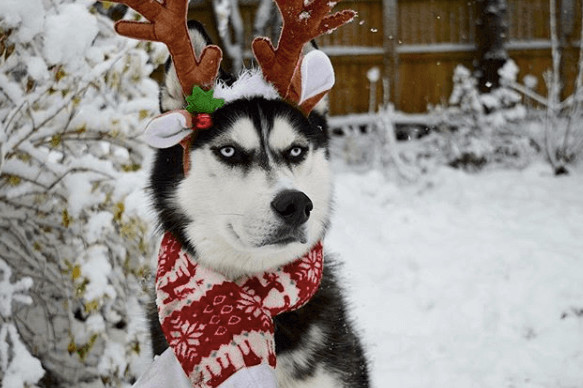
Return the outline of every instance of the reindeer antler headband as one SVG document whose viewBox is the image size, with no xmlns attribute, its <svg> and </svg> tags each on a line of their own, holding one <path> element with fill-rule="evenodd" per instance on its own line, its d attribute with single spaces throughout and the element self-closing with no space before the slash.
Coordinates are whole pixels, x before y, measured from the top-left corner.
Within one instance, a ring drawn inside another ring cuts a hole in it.
<svg viewBox="0 0 583 388">
<path fill-rule="evenodd" d="M 110 0 L 110 1 L 127 5 L 145 17 L 150 22 L 118 21 L 115 25 L 115 30 L 121 35 L 132 38 L 144 40 L 161 42 L 166 45 L 170 53 L 183 91 L 186 96 L 190 95 L 193 87 L 199 86 L 205 89 L 211 88 L 216 78 L 222 57 L 222 51 L 218 46 L 212 45 L 206 46 L 202 52 L 199 60 L 196 58 L 189 34 L 187 24 L 188 0 L 167 0 L 162 3 L 155 0 Z"/>
<path fill-rule="evenodd" d="M 147 127 L 148 143 L 157 148 L 167 148 L 180 143 L 185 147 L 184 162 L 188 163 L 188 143 L 192 133 L 191 129 L 203 129 L 212 126 L 209 114 L 222 105 L 223 100 L 213 99 L 212 92 L 202 93 L 198 88 L 208 91 L 214 87 L 223 53 L 215 44 L 206 46 L 197 60 L 190 38 L 187 25 L 188 0 L 166 0 L 162 3 L 155 0 L 110 0 L 117 3 L 125 4 L 143 15 L 150 22 L 118 21 L 114 27 L 119 34 L 132 38 L 162 42 L 168 46 L 184 96 L 198 94 L 197 98 L 190 96 L 188 111 L 174 111 L 155 118 Z M 338 1 L 322 0 L 276 0 L 284 24 L 276 49 L 268 38 L 256 38 L 253 42 L 253 51 L 263 73 L 263 78 L 273 86 L 281 98 L 297 106 L 307 115 L 332 87 L 334 83 L 334 75 L 331 63 L 325 54 L 316 49 L 303 57 L 303 48 L 306 43 L 325 33 L 331 32 L 354 18 L 356 12 L 349 10 L 329 14 Z M 215 107 L 209 111 L 206 106 Z"/>
<path fill-rule="evenodd" d="M 320 91 L 318 98 L 307 103 L 303 98 L 301 85 L 302 73 L 301 69 L 303 48 L 306 43 L 325 33 L 332 31 L 353 19 L 355 15 L 355 11 L 347 10 L 328 15 L 337 2 L 325 0 L 314 0 L 309 3 L 303 0 L 275 0 L 282 16 L 283 26 L 277 48 L 275 49 L 268 38 L 256 38 L 253 42 L 253 52 L 263 72 L 264 78 L 273 84 L 282 98 L 299 105 L 305 113 L 309 113 L 316 104 L 329 89 Z"/>
</svg>

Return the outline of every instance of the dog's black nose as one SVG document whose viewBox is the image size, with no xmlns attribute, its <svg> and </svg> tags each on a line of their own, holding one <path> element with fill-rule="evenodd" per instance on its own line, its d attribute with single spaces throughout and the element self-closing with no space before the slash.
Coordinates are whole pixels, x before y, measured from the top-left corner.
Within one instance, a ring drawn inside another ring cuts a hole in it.
<svg viewBox="0 0 583 388">
<path fill-rule="evenodd" d="M 275 212 L 289 225 L 295 227 L 305 223 L 308 219 L 313 208 L 313 204 L 309 197 L 302 192 L 294 190 L 287 190 L 278 194 L 272 202 L 271 205 Z"/>
</svg>

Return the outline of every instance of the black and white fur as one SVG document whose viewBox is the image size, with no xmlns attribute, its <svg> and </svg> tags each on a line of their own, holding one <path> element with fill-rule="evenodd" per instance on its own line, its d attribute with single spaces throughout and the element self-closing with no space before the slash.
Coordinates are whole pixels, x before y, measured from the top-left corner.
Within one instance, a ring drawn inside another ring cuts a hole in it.
<svg viewBox="0 0 583 388">
<path fill-rule="evenodd" d="M 331 212 L 332 184 L 328 161 L 328 143 L 326 121 L 320 105 L 306 118 L 298 109 L 283 101 L 267 89 L 264 96 L 244 96 L 228 102 L 213 114 L 213 128 L 199 132 L 191 147 L 190 171 L 184 176 L 181 145 L 158 150 L 150 180 L 154 206 L 157 212 L 161 229 L 172 232 L 198 261 L 232 278 L 285 264 L 302 255 L 324 236 Z M 359 339 L 350 322 L 336 275 L 336 265 L 326 256 L 321 287 L 314 297 L 301 309 L 274 317 L 277 360 L 276 374 L 279 388 L 308 388 L 369 387 L 366 359 Z M 184 101 L 173 68 L 169 64 L 161 98 L 161 111 L 184 107 Z M 150 320 L 155 354 L 160 354 L 167 347 L 154 310 Z M 190 22 L 191 35 L 197 54 L 210 41 L 201 24 Z M 236 87 L 236 81 L 221 71 L 219 88 Z M 283 214 L 281 202 L 274 205 L 274 201 L 283 201 L 283 211 L 288 206 L 302 207 L 296 218 Z"/>
</svg>

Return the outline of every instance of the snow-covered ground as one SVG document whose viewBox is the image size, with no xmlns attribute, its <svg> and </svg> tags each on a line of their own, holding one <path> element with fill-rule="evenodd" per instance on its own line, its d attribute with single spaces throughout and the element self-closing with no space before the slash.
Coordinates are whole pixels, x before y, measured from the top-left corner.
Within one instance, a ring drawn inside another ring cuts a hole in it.
<svg viewBox="0 0 583 388">
<path fill-rule="evenodd" d="M 365 174 L 337 173 L 336 185 L 337 201 L 333 225 L 326 242 L 327 250 L 339 253 L 345 263 L 344 271 L 357 325 L 362 332 L 371 361 L 372 376 L 375 387 L 425 388 L 512 387 L 583 387 L 583 171 L 575 172 L 566 177 L 553 177 L 548 166 L 539 164 L 522 171 L 489 171 L 474 175 L 443 167 L 414 184 L 398 185 L 388 182 L 377 171 Z"/>
</svg>

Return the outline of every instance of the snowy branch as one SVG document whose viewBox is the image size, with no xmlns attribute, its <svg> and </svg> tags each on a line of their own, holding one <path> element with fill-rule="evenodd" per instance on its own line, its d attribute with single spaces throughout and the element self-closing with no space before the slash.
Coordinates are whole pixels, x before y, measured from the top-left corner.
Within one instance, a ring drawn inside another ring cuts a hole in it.
<svg viewBox="0 0 583 388">
<path fill-rule="evenodd" d="M 136 322 L 131 331 L 121 329 L 140 317 L 128 316 L 128 305 L 138 312 L 147 299 L 139 277 L 147 271 L 151 245 L 143 184 L 146 180 L 141 167 L 149 152 L 139 136 L 147 120 L 157 113 L 158 86 L 149 77 L 152 70 L 166 59 L 148 45 L 120 37 L 114 33 L 111 20 L 92 10 L 92 1 L 60 0 L 56 2 L 12 2 L 0 4 L 0 31 L 12 31 L 3 36 L 0 55 L 0 210 L 0 258 L 4 271 L 22 280 L 0 284 L 2 326 L 0 344 L 0 378 L 5 386 L 35 385 L 45 372 L 58 386 L 78 386 L 81 382 L 106 381 L 117 386 L 129 383 L 140 371 L 133 360 L 145 355 L 134 347 L 147 349 L 145 330 Z M 124 354 L 107 357 L 112 364 L 104 368 L 101 360 L 111 343 Z M 30 303 L 17 308 L 7 300 Z M 25 350 L 34 349 L 34 357 Z"/>
<path fill-rule="evenodd" d="M 243 66 L 243 42 L 244 38 L 243 23 L 240 13 L 237 0 L 213 0 L 213 8 L 217 23 L 217 28 L 224 48 L 227 54 L 232 60 L 232 67 L 231 72 L 238 74 L 241 70 Z M 234 43 L 231 34 L 231 26 L 233 31 Z"/>
</svg>

